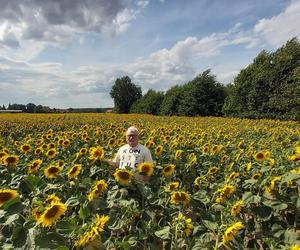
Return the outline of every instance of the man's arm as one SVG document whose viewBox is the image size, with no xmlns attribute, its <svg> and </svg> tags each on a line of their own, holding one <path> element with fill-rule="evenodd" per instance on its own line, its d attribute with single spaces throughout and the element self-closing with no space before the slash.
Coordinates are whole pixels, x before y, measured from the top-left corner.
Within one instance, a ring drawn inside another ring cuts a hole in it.
<svg viewBox="0 0 300 250">
<path fill-rule="evenodd" d="M 103 159 L 103 162 L 105 162 L 109 164 L 111 166 L 115 168 L 118 168 L 119 164 L 119 162 L 116 162 L 112 160 L 107 159 Z"/>
</svg>

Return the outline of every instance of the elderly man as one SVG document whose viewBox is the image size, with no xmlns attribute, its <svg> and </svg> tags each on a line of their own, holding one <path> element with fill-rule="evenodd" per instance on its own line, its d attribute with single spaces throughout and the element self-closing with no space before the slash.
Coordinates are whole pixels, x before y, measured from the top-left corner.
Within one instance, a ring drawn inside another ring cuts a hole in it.
<svg viewBox="0 0 300 250">
<path fill-rule="evenodd" d="M 129 167 L 131 168 L 133 172 L 135 172 L 138 165 L 143 162 L 148 162 L 152 163 L 153 161 L 150 150 L 146 147 L 140 144 L 139 143 L 139 134 L 137 128 L 133 127 L 129 127 L 126 132 L 126 142 L 128 143 L 119 148 L 117 154 L 113 160 L 111 160 L 105 159 L 104 162 L 106 162 L 110 165 L 116 168 L 120 168 L 125 169 L 123 168 Z M 149 177 L 136 174 L 135 173 L 135 178 L 142 181 L 147 182 L 149 178 Z"/>
</svg>

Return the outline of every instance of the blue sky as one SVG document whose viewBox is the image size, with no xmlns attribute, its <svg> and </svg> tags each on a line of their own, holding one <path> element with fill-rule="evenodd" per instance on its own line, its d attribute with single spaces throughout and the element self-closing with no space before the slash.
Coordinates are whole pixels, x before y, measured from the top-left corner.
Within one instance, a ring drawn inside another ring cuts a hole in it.
<svg viewBox="0 0 300 250">
<path fill-rule="evenodd" d="M 110 97 L 109 92 L 117 77 L 128 75 L 134 83 L 141 86 L 144 94 L 149 88 L 164 91 L 175 85 L 180 85 L 186 83 L 205 70 L 210 69 L 220 83 L 227 84 L 232 82 L 239 71 L 251 63 L 261 50 L 273 51 L 284 45 L 286 41 L 294 37 L 300 37 L 300 0 L 147 0 L 109 0 L 15 0 L 7 1 L 1 0 L 0 19 L 0 104 L 19 103 L 26 104 L 30 102 L 49 106 L 53 108 L 112 107 L 114 102 Z"/>
</svg>

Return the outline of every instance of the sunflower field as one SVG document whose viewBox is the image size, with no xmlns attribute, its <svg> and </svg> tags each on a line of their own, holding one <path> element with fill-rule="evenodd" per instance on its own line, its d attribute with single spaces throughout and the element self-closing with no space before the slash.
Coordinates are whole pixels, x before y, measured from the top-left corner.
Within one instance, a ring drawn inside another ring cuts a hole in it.
<svg viewBox="0 0 300 250">
<path fill-rule="evenodd" d="M 272 120 L 253 120 L 232 118 L 202 117 L 161 117 L 144 115 L 88 114 L 0 114 L 0 246 L 5 249 L 215 249 L 300 249 L 300 124 L 296 122 Z M 151 150 L 155 164 L 143 163 L 136 169 L 139 173 L 150 177 L 149 183 L 140 182 L 129 169 L 112 169 L 103 159 L 113 159 L 119 147 L 125 144 L 125 130 L 132 125 L 140 130 L 140 142 Z"/>
</svg>

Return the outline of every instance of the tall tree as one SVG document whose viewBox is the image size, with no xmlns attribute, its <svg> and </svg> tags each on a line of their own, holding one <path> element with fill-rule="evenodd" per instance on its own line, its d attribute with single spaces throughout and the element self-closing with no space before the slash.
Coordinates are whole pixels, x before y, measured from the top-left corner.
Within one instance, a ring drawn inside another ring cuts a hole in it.
<svg viewBox="0 0 300 250">
<path fill-rule="evenodd" d="M 216 81 L 215 76 L 211 75 L 210 70 L 206 70 L 184 86 L 181 100 L 178 111 L 179 111 L 179 114 L 189 116 L 198 116 L 196 115 L 205 116 L 218 116 L 222 114 L 222 107 L 224 102 L 225 96 L 225 89 L 221 84 Z"/>
<path fill-rule="evenodd" d="M 164 98 L 164 96 L 163 92 L 157 92 L 151 89 L 149 89 L 147 93 L 141 98 L 136 101 L 132 106 L 130 112 L 133 113 L 144 113 L 148 114 L 157 115 L 159 114 L 161 104 Z"/>
<path fill-rule="evenodd" d="M 26 106 L 26 111 L 29 113 L 36 113 L 36 105 L 32 103 L 28 103 Z"/>
<path fill-rule="evenodd" d="M 240 72 L 235 79 L 229 95 L 226 99 L 223 107 L 223 111 L 226 115 L 256 118 L 269 118 L 300 119 L 300 86 L 299 82 L 300 62 L 300 43 L 295 37 L 276 51 L 271 53 L 264 51 L 260 52 L 251 64 Z"/>
<path fill-rule="evenodd" d="M 115 111 L 118 113 L 129 113 L 131 107 L 133 103 L 142 97 L 142 92 L 140 87 L 131 82 L 131 80 L 128 76 L 124 76 L 126 77 L 118 78 L 110 91 L 110 95 L 114 100 Z"/>
<path fill-rule="evenodd" d="M 162 115 L 179 115 L 179 113 L 178 108 L 182 98 L 183 87 L 181 86 L 176 85 L 176 86 L 171 87 L 165 94 L 163 101 L 162 101 L 160 110 Z"/>
</svg>

